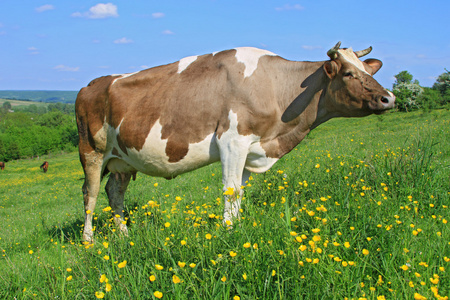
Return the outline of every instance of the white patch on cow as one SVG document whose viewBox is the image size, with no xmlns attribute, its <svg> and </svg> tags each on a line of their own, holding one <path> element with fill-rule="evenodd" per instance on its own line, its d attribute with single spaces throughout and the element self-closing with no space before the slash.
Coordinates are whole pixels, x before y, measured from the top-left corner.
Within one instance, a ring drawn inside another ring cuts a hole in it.
<svg viewBox="0 0 450 300">
<path fill-rule="evenodd" d="M 191 57 L 187 57 L 180 60 L 178 66 L 178 72 L 176 73 L 181 73 L 192 63 L 196 60 L 197 60 L 198 56 L 189 56 Z"/>
<path fill-rule="evenodd" d="M 177 162 L 169 162 L 169 158 L 166 153 L 167 139 L 161 139 L 162 126 L 158 120 L 151 129 L 146 139 L 142 149 L 138 151 L 134 148 L 127 148 L 127 155 L 123 155 L 120 159 L 125 163 L 119 163 L 116 159 L 111 161 L 111 166 L 108 162 L 108 167 L 118 173 L 136 171 L 152 176 L 165 177 L 173 177 L 182 174 L 209 164 L 219 160 L 219 153 L 215 141 L 215 133 L 212 133 L 203 140 L 197 143 L 189 144 L 188 152 L 184 158 Z M 119 149 L 116 140 L 110 150 L 109 154 L 105 156 L 105 161 L 116 157 L 111 152 L 113 148 Z M 120 131 L 119 127 L 115 130 L 116 134 Z"/>
<path fill-rule="evenodd" d="M 242 47 L 240 48 L 236 48 L 236 53 L 235 58 L 236 56 L 237 61 L 243 63 L 245 66 L 244 77 L 248 77 L 252 75 L 253 73 L 257 68 L 260 57 L 267 55 L 271 56 L 275 56 L 277 55 L 269 51 L 250 47 Z"/>
<path fill-rule="evenodd" d="M 365 73 L 370 75 L 365 69 L 363 64 L 362 62 L 356 55 L 353 51 L 352 48 L 347 48 L 349 49 L 341 49 L 337 51 L 342 55 L 343 58 Z"/>
<path fill-rule="evenodd" d="M 114 80 L 111 85 L 112 85 L 117 81 L 121 79 L 123 79 L 134 75 L 140 72 L 141 71 L 137 71 L 137 72 L 122 74 L 114 75 L 111 76 L 121 76 L 115 79 Z"/>
</svg>

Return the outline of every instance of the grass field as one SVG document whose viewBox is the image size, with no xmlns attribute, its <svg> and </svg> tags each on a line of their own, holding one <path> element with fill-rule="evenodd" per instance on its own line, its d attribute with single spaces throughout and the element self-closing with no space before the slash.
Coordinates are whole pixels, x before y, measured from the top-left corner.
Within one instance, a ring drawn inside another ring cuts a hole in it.
<svg viewBox="0 0 450 300">
<path fill-rule="evenodd" d="M 448 299 L 450 290 L 450 112 L 443 110 L 427 113 L 389 114 L 358 119 L 332 120 L 316 129 L 293 151 L 277 163 L 269 172 L 251 177 L 245 189 L 241 221 L 232 229 L 223 228 L 221 218 L 223 207 L 220 164 L 215 164 L 168 181 L 139 174 L 135 182 L 131 182 L 126 197 L 126 212 L 130 235 L 126 237 L 120 236 L 113 225 L 105 192 L 102 187 L 95 212 L 95 244 L 87 245 L 82 244 L 83 206 L 81 187 L 84 176 L 76 153 L 30 160 L 10 161 L 0 173 L 0 216 L 3 225 L 0 234 L 0 299 L 13 299 L 269 299 Z M 42 173 L 39 168 L 44 159 L 50 162 L 48 174 Z"/>
<path fill-rule="evenodd" d="M 33 104 L 39 107 L 40 106 L 48 106 L 48 103 L 43 102 L 27 101 L 19 100 L 1 99 L 0 97 L 0 107 L 4 105 L 2 104 L 5 102 L 9 102 L 11 105 L 12 109 L 16 108 L 14 107 L 23 107 L 28 106 Z"/>
</svg>

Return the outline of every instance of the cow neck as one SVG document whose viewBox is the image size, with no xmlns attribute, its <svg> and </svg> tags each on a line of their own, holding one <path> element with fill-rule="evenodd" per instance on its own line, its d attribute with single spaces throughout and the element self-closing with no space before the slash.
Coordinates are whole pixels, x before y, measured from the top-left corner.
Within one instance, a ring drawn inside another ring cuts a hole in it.
<svg viewBox="0 0 450 300">
<path fill-rule="evenodd" d="M 287 72 L 285 72 L 285 90 L 291 90 L 293 93 L 289 96 L 285 95 L 279 98 L 279 103 L 282 114 L 281 119 L 284 129 L 277 138 L 279 147 L 277 155 L 279 158 L 294 149 L 305 137 L 309 133 L 311 129 L 317 126 L 321 123 L 324 90 L 327 82 L 327 78 L 323 70 L 323 66 L 324 62 L 287 62 Z"/>
</svg>

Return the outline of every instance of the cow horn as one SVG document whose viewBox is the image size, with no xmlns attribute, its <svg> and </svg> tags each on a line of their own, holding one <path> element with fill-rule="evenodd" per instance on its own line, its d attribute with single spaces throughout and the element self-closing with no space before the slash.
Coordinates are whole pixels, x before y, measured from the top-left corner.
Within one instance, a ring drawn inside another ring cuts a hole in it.
<svg viewBox="0 0 450 300">
<path fill-rule="evenodd" d="M 336 45 L 327 52 L 327 54 L 331 59 L 335 59 L 337 55 L 337 51 L 339 50 L 341 44 L 340 40 Z"/>
<path fill-rule="evenodd" d="M 364 50 L 356 51 L 355 53 L 358 58 L 362 57 L 368 54 L 372 51 L 372 47 L 370 45 L 370 47 Z"/>
</svg>

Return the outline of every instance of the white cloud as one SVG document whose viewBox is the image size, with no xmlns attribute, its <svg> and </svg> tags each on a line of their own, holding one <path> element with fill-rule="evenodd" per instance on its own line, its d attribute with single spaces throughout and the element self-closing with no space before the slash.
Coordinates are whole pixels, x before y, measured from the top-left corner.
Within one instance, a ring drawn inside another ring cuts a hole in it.
<svg viewBox="0 0 450 300">
<path fill-rule="evenodd" d="M 133 40 L 129 39 L 125 37 L 118 39 L 113 42 L 116 44 L 126 44 L 133 43 Z"/>
<path fill-rule="evenodd" d="M 88 12 L 80 13 L 82 12 L 76 12 L 72 14 L 72 17 L 80 17 L 92 19 L 101 19 L 111 17 L 118 17 L 117 6 L 111 3 L 100 3 L 90 8 Z"/>
<path fill-rule="evenodd" d="M 276 7 L 275 10 L 280 11 L 284 11 L 299 10 L 299 11 L 304 9 L 304 7 L 298 4 L 290 5 L 291 4 L 286 4 L 280 7 Z"/>
<path fill-rule="evenodd" d="M 170 30 L 164 30 L 162 33 L 162 34 L 167 35 L 172 35 L 175 33 Z"/>
<path fill-rule="evenodd" d="M 79 67 L 71 67 L 64 65 L 60 64 L 62 65 L 58 65 L 53 68 L 54 69 L 60 71 L 71 72 L 75 72 L 79 71 Z"/>
<path fill-rule="evenodd" d="M 55 9 L 54 5 L 46 4 L 36 8 L 35 11 L 39 13 L 43 13 L 42 12 Z"/>
<path fill-rule="evenodd" d="M 29 54 L 35 55 L 39 54 L 39 52 L 37 48 L 35 47 L 30 47 L 28 48 Z"/>
<path fill-rule="evenodd" d="M 165 14 L 161 12 L 155 12 L 157 13 L 152 13 L 152 17 L 155 18 L 161 18 L 165 17 Z"/>
</svg>

